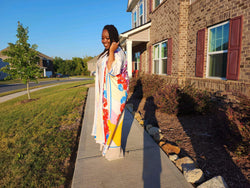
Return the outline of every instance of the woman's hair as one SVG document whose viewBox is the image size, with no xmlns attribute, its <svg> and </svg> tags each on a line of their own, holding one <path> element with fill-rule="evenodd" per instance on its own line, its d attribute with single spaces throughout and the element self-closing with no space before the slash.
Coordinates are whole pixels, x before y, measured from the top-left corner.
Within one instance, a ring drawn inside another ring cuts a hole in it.
<svg viewBox="0 0 250 188">
<path fill-rule="evenodd" d="M 105 30 L 107 30 L 109 34 L 110 42 L 110 46 L 112 43 L 113 42 L 118 42 L 119 40 L 119 35 L 117 30 L 115 26 L 113 25 L 105 25 L 102 31 Z M 108 52 L 108 56 L 109 54 L 109 49 L 104 49 L 104 51 L 99 55 L 98 60 L 107 50 Z M 119 45 L 120 47 L 120 44 Z"/>
</svg>

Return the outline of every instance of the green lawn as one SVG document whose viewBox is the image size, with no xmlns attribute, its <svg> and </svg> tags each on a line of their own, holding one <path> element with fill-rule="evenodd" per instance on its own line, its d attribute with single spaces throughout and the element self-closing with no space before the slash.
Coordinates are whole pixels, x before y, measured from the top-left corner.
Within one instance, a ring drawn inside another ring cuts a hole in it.
<svg viewBox="0 0 250 188">
<path fill-rule="evenodd" d="M 81 110 L 85 100 L 88 88 L 84 85 L 95 81 L 82 81 L 80 82 L 69 83 L 33 92 L 31 96 L 35 100 L 28 102 L 23 102 L 27 97 L 26 95 L 0 104 L 0 180 L 0 187 L 57 187 L 64 184 L 66 180 L 66 170 L 65 165 L 70 157 L 76 140 L 77 130 L 81 116 Z"/>
</svg>

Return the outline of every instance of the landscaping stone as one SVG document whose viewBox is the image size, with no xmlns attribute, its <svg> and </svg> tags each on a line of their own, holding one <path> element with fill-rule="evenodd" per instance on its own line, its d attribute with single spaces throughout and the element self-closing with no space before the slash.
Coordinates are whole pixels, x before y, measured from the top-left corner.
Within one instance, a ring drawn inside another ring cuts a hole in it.
<svg viewBox="0 0 250 188">
<path fill-rule="evenodd" d="M 174 154 L 173 155 L 169 155 L 169 159 L 174 162 L 175 161 L 179 158 L 178 155 Z"/>
<path fill-rule="evenodd" d="M 178 154 L 180 153 L 180 148 L 177 146 L 172 145 L 168 143 L 161 145 L 161 147 L 164 151 L 165 153 L 169 154 L 173 153 Z"/>
<path fill-rule="evenodd" d="M 185 157 L 181 158 L 175 161 L 176 166 L 182 171 L 183 169 L 183 165 L 184 167 L 185 168 L 193 169 L 195 168 L 195 164 L 193 160 L 189 157 Z"/>
<path fill-rule="evenodd" d="M 162 131 L 157 127 L 151 127 L 148 131 L 148 132 L 151 136 L 155 136 L 153 135 L 158 134 Z"/>
<path fill-rule="evenodd" d="M 225 181 L 222 176 L 217 176 L 203 183 L 196 188 L 228 188 L 228 186 L 226 182 Z"/>
<path fill-rule="evenodd" d="M 199 183 L 203 181 L 204 181 L 204 174 L 202 170 L 197 168 L 191 170 L 187 170 L 189 171 L 184 170 L 184 176 L 189 183 Z"/>
<path fill-rule="evenodd" d="M 155 133 L 153 136 L 154 140 L 157 142 L 158 142 L 164 138 L 164 135 L 160 133 Z"/>
<path fill-rule="evenodd" d="M 146 127 L 147 133 L 149 130 L 149 129 L 153 127 L 151 124 L 147 124 Z"/>
</svg>

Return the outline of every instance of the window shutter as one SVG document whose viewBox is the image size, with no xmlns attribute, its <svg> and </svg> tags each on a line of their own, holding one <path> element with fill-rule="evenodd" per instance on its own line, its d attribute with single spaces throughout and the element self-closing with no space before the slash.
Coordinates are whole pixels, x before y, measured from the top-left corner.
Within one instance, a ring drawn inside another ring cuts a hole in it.
<svg viewBox="0 0 250 188">
<path fill-rule="evenodd" d="M 142 57 L 142 53 L 140 51 L 140 57 L 139 70 L 140 72 L 142 69 L 142 59 L 141 59 Z"/>
<path fill-rule="evenodd" d="M 239 75 L 240 61 L 241 42 L 242 34 L 243 17 L 241 16 L 237 17 L 236 17 L 230 20 L 229 38 L 228 47 L 227 68 L 227 74 L 226 78 L 230 80 L 238 80 Z"/>
<path fill-rule="evenodd" d="M 204 59 L 205 43 L 205 28 L 200 30 L 197 33 L 197 42 L 196 59 L 196 68 L 195 73 L 196 77 L 203 77 L 204 63 Z"/>
<path fill-rule="evenodd" d="M 149 66 L 149 74 L 152 73 L 152 46 L 150 46 L 149 49 L 149 62 L 148 60 Z"/>
<path fill-rule="evenodd" d="M 153 12 L 152 11 L 152 0 L 149 0 L 149 13 Z"/>
<path fill-rule="evenodd" d="M 171 75 L 172 71 L 172 38 L 169 38 L 168 40 L 167 49 L 168 47 L 167 52 L 167 75 Z"/>
</svg>

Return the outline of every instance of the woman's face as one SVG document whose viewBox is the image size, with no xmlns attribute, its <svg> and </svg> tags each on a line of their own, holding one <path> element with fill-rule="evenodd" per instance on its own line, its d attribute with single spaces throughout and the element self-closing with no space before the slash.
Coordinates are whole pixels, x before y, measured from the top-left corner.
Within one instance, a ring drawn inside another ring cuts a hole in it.
<svg viewBox="0 0 250 188">
<path fill-rule="evenodd" d="M 104 45 L 105 49 L 109 49 L 110 47 L 110 40 L 108 30 L 104 29 L 102 33 L 102 44 Z"/>
</svg>

